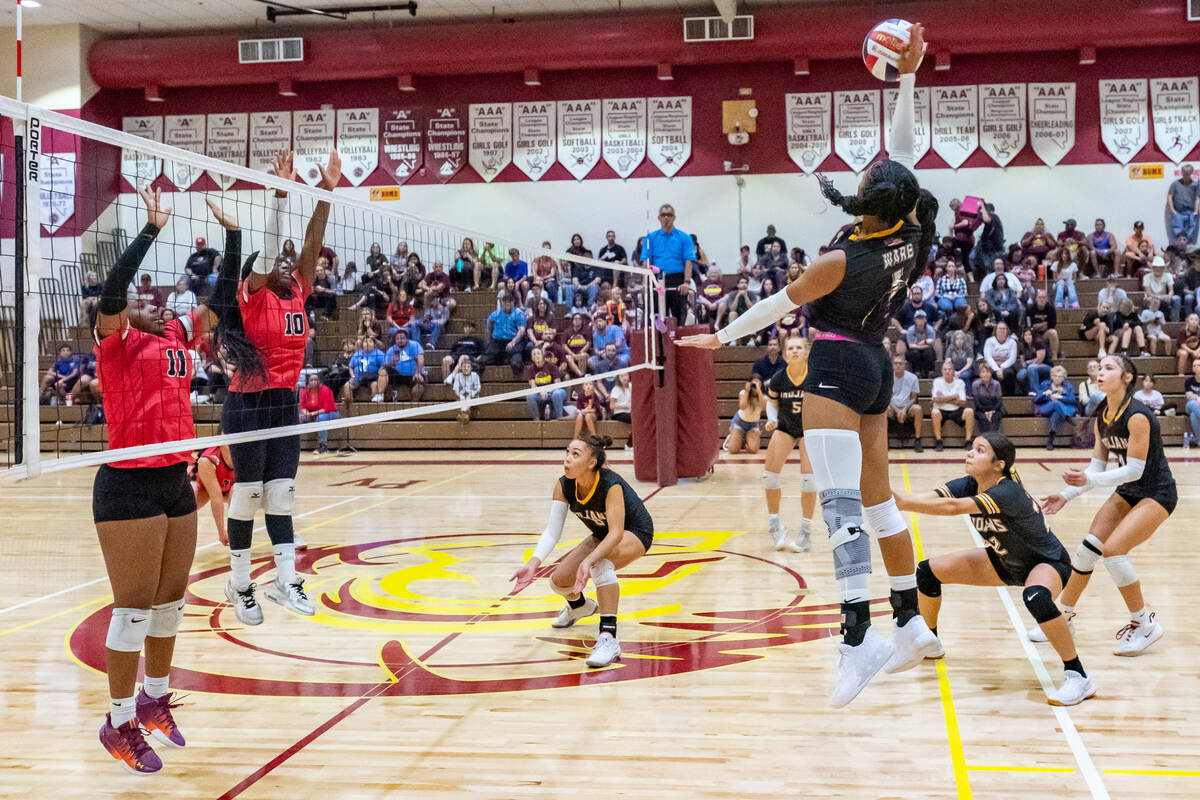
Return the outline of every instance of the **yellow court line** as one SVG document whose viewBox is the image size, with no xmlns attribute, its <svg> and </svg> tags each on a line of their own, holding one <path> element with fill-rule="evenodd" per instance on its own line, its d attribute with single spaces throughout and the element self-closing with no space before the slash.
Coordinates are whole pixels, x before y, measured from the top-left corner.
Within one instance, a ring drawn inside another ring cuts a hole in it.
<svg viewBox="0 0 1200 800">
<path fill-rule="evenodd" d="M 1150 776 L 1200 777 L 1200 771 L 1194 770 L 1170 770 L 1140 769 L 1106 769 L 1102 772 L 1110 774 Z"/>
<path fill-rule="evenodd" d="M 1074 773 L 1076 769 L 1068 767 L 1032 767 L 1010 766 L 978 765 L 968 765 L 967 769 L 973 771 L 1008 772 L 1033 773 Z"/>
</svg>

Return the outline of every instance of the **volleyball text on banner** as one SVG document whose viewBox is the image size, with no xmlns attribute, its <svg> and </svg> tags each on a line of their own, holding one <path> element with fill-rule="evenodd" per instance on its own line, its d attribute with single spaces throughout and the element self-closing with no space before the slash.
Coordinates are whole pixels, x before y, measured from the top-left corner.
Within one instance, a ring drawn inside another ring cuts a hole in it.
<svg viewBox="0 0 1200 800">
<path fill-rule="evenodd" d="M 931 147 L 931 134 L 930 91 L 928 87 L 916 87 L 914 91 L 914 164 L 920 161 Z M 891 152 L 891 124 L 899 92 L 897 88 L 885 88 L 883 96 L 884 100 L 884 115 L 883 119 L 884 147 L 887 152 Z"/>
<path fill-rule="evenodd" d="M 583 180 L 599 161 L 601 144 L 601 100 L 584 100 L 558 101 L 558 118 L 557 157 L 559 162 L 578 180 Z"/>
<path fill-rule="evenodd" d="M 834 151 L 856 174 L 870 164 L 880 148 L 880 90 L 864 90 L 860 91 L 834 91 Z"/>
<path fill-rule="evenodd" d="M 433 168 L 435 177 L 442 183 L 450 181 L 461 169 L 465 162 L 467 153 L 467 122 L 463 116 L 463 108 L 455 106 L 448 107 L 435 107 L 429 116 L 426 137 L 426 162 Z"/>
<path fill-rule="evenodd" d="M 980 146 L 1001 167 L 1006 167 L 1025 146 L 1027 141 L 1026 87 L 1024 83 L 1005 83 L 1001 84 L 986 84 L 979 87 L 980 99 Z"/>
<path fill-rule="evenodd" d="M 688 97 L 648 98 L 648 151 L 650 159 L 667 177 L 674 177 L 690 157 L 692 146 L 692 98 Z"/>
<path fill-rule="evenodd" d="M 1149 139 L 1148 122 L 1147 79 L 1099 80 L 1099 90 L 1101 137 L 1106 149 L 1122 164 L 1127 164 L 1145 147 Z"/>
<path fill-rule="evenodd" d="M 978 91 L 975 85 L 962 86 L 933 87 L 931 91 L 932 103 L 932 149 L 952 168 L 957 169 L 979 146 Z"/>
<path fill-rule="evenodd" d="M 150 185 L 162 172 L 162 160 L 154 156 L 126 148 L 122 148 L 121 155 L 122 165 L 121 170 L 124 177 L 133 186 Z M 126 117 L 122 119 L 122 127 L 123 131 L 148 140 L 158 142 L 163 142 L 163 116 L 148 116 L 146 117 Z"/>
<path fill-rule="evenodd" d="M 206 141 L 205 154 L 210 157 L 241 166 L 247 166 L 248 140 L 248 114 L 208 114 L 206 124 Z M 209 171 L 209 174 L 222 190 L 227 190 L 235 183 L 236 178 Z"/>
<path fill-rule="evenodd" d="M 630 176 L 645 158 L 647 146 L 646 98 L 619 98 L 603 100 L 602 127 L 602 152 L 605 162 L 623 179 Z"/>
<path fill-rule="evenodd" d="M 488 104 L 470 104 L 469 109 L 469 125 L 470 129 L 469 160 L 472 167 L 485 181 L 491 183 L 512 161 L 512 103 L 492 103 Z"/>
<path fill-rule="evenodd" d="M 316 186 L 321 180 L 320 167 L 326 163 L 335 146 L 335 112 L 331 109 L 293 112 L 292 136 L 294 157 L 294 169 L 302 181 L 311 186 Z"/>
<path fill-rule="evenodd" d="M 76 164 L 77 154 L 73 152 L 43 153 L 39 181 L 42 226 L 51 236 L 75 215 L 76 187 Z"/>
<path fill-rule="evenodd" d="M 804 173 L 812 174 L 832 152 L 831 128 L 832 122 L 832 95 L 827 92 L 811 93 L 788 93 L 785 98 L 787 149 L 789 156 Z"/>
<path fill-rule="evenodd" d="M 527 103 L 514 103 L 513 120 L 514 137 L 513 162 L 533 181 L 540 180 L 556 159 L 556 104 L 552 100 Z"/>
<path fill-rule="evenodd" d="M 359 109 L 338 109 L 336 115 L 337 151 L 341 160 L 342 174 L 352 185 L 359 186 L 375 171 L 379 162 L 379 108 L 361 108 Z"/>
<path fill-rule="evenodd" d="M 250 113 L 250 131 L 249 166 L 255 170 L 268 171 L 273 167 L 275 156 L 281 151 L 291 151 L 292 133 L 292 115 L 290 111 Z"/>
<path fill-rule="evenodd" d="M 1032 148 L 1039 159 L 1049 166 L 1056 166 L 1068 152 L 1073 149 L 1075 142 L 1076 105 L 1075 100 L 1076 85 L 1072 82 L 1054 83 L 1028 83 L 1029 138 Z"/>
<path fill-rule="evenodd" d="M 1198 93 L 1198 81 L 1196 77 L 1181 78 L 1154 78 L 1150 80 L 1150 95 L 1155 142 L 1159 150 L 1177 165 L 1183 161 L 1200 140 L 1200 97 Z"/>
<path fill-rule="evenodd" d="M 422 165 L 424 158 L 424 116 L 420 108 L 383 108 L 381 112 L 381 132 L 380 161 L 386 172 L 399 184 L 405 183 Z"/>
<path fill-rule="evenodd" d="M 205 150 L 206 120 L 203 114 L 166 116 L 164 122 L 164 143 L 193 153 L 204 154 Z M 187 191 L 203 175 L 203 170 L 193 164 L 173 161 L 168 161 L 165 167 L 167 176 L 179 191 Z"/>
</svg>

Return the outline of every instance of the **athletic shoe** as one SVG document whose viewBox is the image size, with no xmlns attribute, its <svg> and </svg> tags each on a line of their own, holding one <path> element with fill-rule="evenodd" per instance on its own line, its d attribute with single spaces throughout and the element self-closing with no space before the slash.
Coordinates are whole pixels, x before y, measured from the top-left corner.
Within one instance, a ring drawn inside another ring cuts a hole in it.
<svg viewBox="0 0 1200 800">
<path fill-rule="evenodd" d="M 1085 677 L 1073 670 L 1064 670 L 1065 679 L 1063 685 L 1048 697 L 1048 703 L 1055 706 L 1070 706 L 1078 704 L 1096 694 L 1096 686 L 1090 677 Z"/>
<path fill-rule="evenodd" d="M 795 539 L 786 545 L 788 550 L 795 553 L 806 553 L 810 551 L 811 547 L 811 532 L 806 532 L 802 527 Z"/>
<path fill-rule="evenodd" d="M 106 715 L 105 721 L 99 729 L 99 739 L 101 744 L 114 759 L 118 760 L 127 771 L 139 775 L 151 775 L 161 770 L 162 762 L 146 740 L 145 733 L 138 725 L 136 719 L 131 720 L 116 728 L 111 725 L 111 715 Z"/>
<path fill-rule="evenodd" d="M 325 454 L 329 452 L 328 444 L 323 443 L 319 443 L 317 449 L 317 454 Z"/>
<path fill-rule="evenodd" d="M 926 660 L 939 660 L 945 657 L 945 650 L 939 638 L 936 649 L 933 653 L 928 653 L 925 657 Z"/>
<path fill-rule="evenodd" d="M 1049 641 L 1045 634 L 1041 629 L 1039 625 L 1035 625 L 1027 630 L 1027 637 L 1031 642 L 1042 643 Z M 1074 638 L 1075 630 L 1073 620 L 1077 613 L 1073 611 L 1066 614 L 1070 633 Z"/>
<path fill-rule="evenodd" d="M 835 687 L 830 697 L 830 704 L 836 708 L 844 707 L 858 695 L 876 673 L 891 657 L 894 650 L 892 643 L 880 635 L 872 628 L 868 628 L 866 635 L 858 646 L 851 646 L 843 642 L 838 644 L 839 658 L 837 668 L 837 677 Z"/>
<path fill-rule="evenodd" d="M 301 536 L 294 534 L 293 538 L 294 540 L 294 546 L 296 550 L 304 550 L 308 548 L 308 543 Z"/>
<path fill-rule="evenodd" d="M 310 616 L 315 615 L 315 609 L 303 589 L 303 582 L 300 578 L 294 583 L 284 585 L 277 578 L 266 587 L 265 594 L 268 599 L 299 615 Z"/>
<path fill-rule="evenodd" d="M 935 451 L 939 452 L 943 450 L 943 441 L 940 439 L 935 439 Z"/>
<path fill-rule="evenodd" d="M 1155 615 L 1151 613 L 1148 620 L 1144 625 L 1133 621 L 1119 630 L 1116 637 L 1119 641 L 1113 652 L 1119 656 L 1136 656 L 1141 654 L 1164 635 L 1165 631 L 1154 619 Z"/>
<path fill-rule="evenodd" d="M 788 533 L 788 529 L 780 523 L 776 524 L 772 524 L 769 529 L 769 534 L 772 540 L 775 550 L 782 551 L 786 544 Z"/>
<path fill-rule="evenodd" d="M 227 583 L 225 591 L 226 598 L 233 606 L 237 619 L 246 625 L 255 626 L 263 623 L 262 610 L 255 597 L 256 584 L 251 583 L 245 591 L 236 591 L 231 579 Z"/>
<path fill-rule="evenodd" d="M 1103 348 L 1099 348 L 1097 356 L 1098 359 L 1102 359 L 1106 357 L 1108 352 Z"/>
<path fill-rule="evenodd" d="M 585 663 L 590 667 L 604 667 L 609 665 L 614 661 L 619 660 L 621 655 L 619 642 L 615 636 L 607 632 L 601 632 L 592 651 Z"/>
<path fill-rule="evenodd" d="M 919 614 L 910 619 L 903 627 L 896 627 L 892 642 L 894 647 L 894 652 L 884 668 L 886 673 L 895 673 L 905 671 L 918 665 L 927 657 L 931 656 L 940 649 L 940 643 L 937 637 L 928 627 Z"/>
<path fill-rule="evenodd" d="M 920 439 L 914 439 L 913 447 L 914 453 L 922 453 L 924 448 Z"/>
<path fill-rule="evenodd" d="M 578 608 L 572 609 L 569 604 L 566 604 L 561 612 L 550 625 L 555 628 L 567 628 L 572 626 L 579 620 L 592 615 L 598 610 L 598 603 L 593 599 L 589 597 L 585 597 L 585 601 L 583 605 Z"/>
<path fill-rule="evenodd" d="M 170 703 L 174 693 L 169 693 L 159 698 L 151 698 L 142 687 L 136 698 L 136 713 L 138 723 L 157 741 L 170 747 L 183 748 L 186 743 L 173 718 L 171 709 L 179 706 L 179 703 Z"/>
<path fill-rule="evenodd" d="M 372 396 L 370 402 L 375 403 L 382 403 L 384 398 L 382 393 L 376 394 Z"/>
</svg>

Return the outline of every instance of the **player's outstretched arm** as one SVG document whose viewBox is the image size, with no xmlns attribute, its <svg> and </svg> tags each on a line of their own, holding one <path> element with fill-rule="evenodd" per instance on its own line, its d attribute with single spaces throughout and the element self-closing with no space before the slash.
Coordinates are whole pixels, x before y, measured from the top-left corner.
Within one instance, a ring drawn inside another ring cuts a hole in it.
<svg viewBox="0 0 1200 800">
<path fill-rule="evenodd" d="M 136 191 L 147 207 L 147 223 L 139 234 L 124 250 L 108 273 L 101 294 L 96 325 L 97 338 L 103 338 L 125 327 L 126 319 L 127 291 L 159 231 L 167 224 L 173 209 L 162 207 L 162 190 L 141 186 Z"/>
<path fill-rule="evenodd" d="M 225 228 L 225 248 L 220 269 L 218 273 L 217 283 L 207 302 L 198 306 L 197 313 L 200 324 L 198 335 L 217 324 L 220 315 L 235 304 L 236 288 L 241 261 L 241 241 L 242 235 L 236 218 L 218 205 L 210 198 L 206 198 L 206 202 L 215 219 Z"/>
<path fill-rule="evenodd" d="M 551 553 L 561 538 L 568 510 L 567 504 L 560 485 L 556 480 L 552 499 L 548 522 L 530 559 L 513 573 L 511 578 L 515 583 L 511 593 L 516 594 L 531 584 L 539 567 Z"/>
<path fill-rule="evenodd" d="M 310 287 L 315 277 L 315 267 L 319 253 L 324 245 L 324 238 L 330 207 L 327 201 L 317 202 L 316 207 L 306 229 L 304 243 L 296 265 L 296 270 Z M 324 167 L 318 166 L 322 177 L 317 187 L 331 191 L 337 186 L 341 176 L 340 158 L 336 150 L 330 152 L 329 159 Z"/>
<path fill-rule="evenodd" d="M 901 511 L 920 513 L 941 516 L 951 516 L 969 514 L 977 510 L 975 502 L 970 498 L 964 498 L 944 497 L 933 491 L 910 493 L 893 493 L 898 507 Z"/>
<path fill-rule="evenodd" d="M 897 100 L 891 123 L 890 138 L 889 159 L 901 164 L 911 170 L 915 167 L 915 118 L 914 101 L 915 73 L 921 62 L 925 51 L 923 27 L 920 23 L 915 23 L 910 30 L 910 40 L 898 57 L 896 66 L 900 73 Z"/>
</svg>

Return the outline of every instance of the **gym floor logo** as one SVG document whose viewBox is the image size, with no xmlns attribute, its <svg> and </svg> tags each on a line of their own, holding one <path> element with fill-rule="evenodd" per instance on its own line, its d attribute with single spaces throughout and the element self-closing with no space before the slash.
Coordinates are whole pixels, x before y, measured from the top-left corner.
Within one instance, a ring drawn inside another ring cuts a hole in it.
<svg viewBox="0 0 1200 800">
<path fill-rule="evenodd" d="M 563 604 L 541 577 L 519 595 L 505 595 L 508 576 L 532 551 L 528 533 L 452 534 L 403 538 L 336 546 L 314 546 L 297 554 L 297 568 L 317 611 L 313 618 L 300 617 L 267 603 L 264 625 L 248 628 L 239 623 L 224 597 L 228 564 L 201 570 L 191 575 L 172 673 L 174 690 L 240 695 L 349 697 L 388 694 L 398 696 L 459 695 L 575 687 L 689 673 L 758 660 L 777 647 L 826 638 L 839 629 L 838 605 L 803 605 L 808 589 L 801 575 L 786 565 L 732 548 L 757 544 L 760 537 L 709 531 L 668 533 L 658 536 L 649 554 L 620 572 L 622 661 L 595 671 L 585 666 L 597 630 L 594 616 L 560 632 L 549 625 Z M 112 608 L 109 604 L 84 618 L 68 636 L 68 652 L 82 666 L 103 672 L 105 638 Z M 270 552 L 254 560 L 252 578 L 264 585 L 274 577 Z M 785 597 L 783 605 L 738 610 L 738 598 Z M 707 599 L 733 606 L 735 610 L 692 610 Z M 875 601 L 874 615 L 890 613 L 886 600 Z"/>
</svg>

